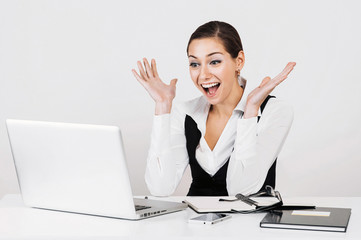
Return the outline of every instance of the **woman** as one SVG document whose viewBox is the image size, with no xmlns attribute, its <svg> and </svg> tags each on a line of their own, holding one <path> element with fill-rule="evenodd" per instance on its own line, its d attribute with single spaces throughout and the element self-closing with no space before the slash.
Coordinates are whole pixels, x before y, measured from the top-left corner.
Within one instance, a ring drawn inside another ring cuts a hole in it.
<svg viewBox="0 0 361 240">
<path fill-rule="evenodd" d="M 148 188 L 153 195 L 160 196 L 167 196 L 174 192 L 188 164 L 190 165 L 193 179 L 188 195 L 193 196 L 215 196 L 234 195 L 238 193 L 249 194 L 260 191 L 272 165 L 275 169 L 275 161 L 288 134 L 293 118 L 293 113 L 291 108 L 283 102 L 268 96 L 276 86 L 285 80 L 296 64 L 291 61 L 280 74 L 272 79 L 268 77 L 264 78 L 260 85 L 247 96 L 243 96 L 246 81 L 239 76 L 244 64 L 245 58 L 240 37 L 235 29 L 227 23 L 217 21 L 213 21 L 200 26 L 192 35 L 188 43 L 187 51 L 191 78 L 197 88 L 202 92 L 203 96 L 173 107 L 172 103 L 175 96 L 177 79 L 172 79 L 169 85 L 162 82 L 158 75 L 155 59 L 151 59 L 151 64 L 144 58 L 142 63 L 138 61 L 139 74 L 133 69 L 133 73 L 137 80 L 143 85 L 155 102 L 155 114 L 145 177 Z M 260 106 L 264 110 L 260 113 Z"/>
</svg>

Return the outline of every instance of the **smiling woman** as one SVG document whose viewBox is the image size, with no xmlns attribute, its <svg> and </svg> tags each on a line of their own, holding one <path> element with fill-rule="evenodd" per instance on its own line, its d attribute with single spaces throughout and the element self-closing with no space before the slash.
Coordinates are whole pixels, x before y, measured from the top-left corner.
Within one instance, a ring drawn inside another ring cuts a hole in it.
<svg viewBox="0 0 361 240">
<path fill-rule="evenodd" d="M 156 106 L 153 127 L 145 177 L 148 188 L 153 195 L 161 196 L 172 195 L 189 163 L 193 179 L 188 195 L 193 196 L 219 196 L 234 195 L 238 193 L 249 194 L 260 191 L 267 185 L 275 186 L 275 161 L 288 134 L 293 118 L 292 108 L 283 102 L 269 95 L 276 86 L 285 80 L 296 64 L 292 62 L 288 63 L 284 70 L 274 78 L 265 77 L 259 86 L 247 96 L 243 96 L 246 85 L 246 81 L 239 76 L 244 64 L 245 58 L 240 37 L 237 32 L 230 24 L 213 20 L 201 26 L 191 35 L 187 49 L 190 74 L 193 82 L 203 95 L 197 98 L 173 107 L 172 103 L 175 96 L 177 79 L 172 79 L 169 85 L 161 81 L 158 74 L 155 60 L 153 58 L 150 65 L 146 58 L 142 63 L 138 61 L 139 74 L 133 69 L 133 73 L 137 80 L 144 86 L 155 102 Z"/>
<path fill-rule="evenodd" d="M 234 59 L 226 50 L 222 42 L 216 38 L 203 38 L 201 39 L 196 39 L 191 41 L 188 48 L 188 53 L 190 64 L 190 74 L 194 83 L 204 94 L 209 102 L 216 107 L 220 103 L 231 101 L 234 102 L 233 98 L 237 98 L 236 102 L 238 103 L 243 94 L 243 90 L 238 83 L 237 78 L 237 74 L 242 69 L 244 62 L 244 55 L 242 49 Z"/>
</svg>

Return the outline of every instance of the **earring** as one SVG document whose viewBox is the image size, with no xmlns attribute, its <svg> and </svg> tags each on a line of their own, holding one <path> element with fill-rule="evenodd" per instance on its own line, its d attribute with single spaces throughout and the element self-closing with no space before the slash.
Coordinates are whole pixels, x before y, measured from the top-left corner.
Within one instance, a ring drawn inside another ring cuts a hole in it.
<svg viewBox="0 0 361 240">
<path fill-rule="evenodd" d="M 240 86 L 240 87 L 244 89 L 245 87 L 245 83 L 240 75 L 240 71 L 241 70 L 237 69 L 237 79 Z"/>
<path fill-rule="evenodd" d="M 240 86 L 240 87 L 244 89 L 244 85 L 242 79 L 242 78 L 239 74 L 237 77 L 238 82 Z"/>
</svg>

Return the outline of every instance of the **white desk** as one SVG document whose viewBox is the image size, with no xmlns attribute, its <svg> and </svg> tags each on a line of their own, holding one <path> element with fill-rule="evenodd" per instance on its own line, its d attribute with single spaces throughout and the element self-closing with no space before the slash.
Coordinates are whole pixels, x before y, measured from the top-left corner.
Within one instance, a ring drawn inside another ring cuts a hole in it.
<svg viewBox="0 0 361 240">
<path fill-rule="evenodd" d="M 246 215 L 234 214 L 231 219 L 212 225 L 190 224 L 186 220 L 197 215 L 193 210 L 189 209 L 179 212 L 138 221 L 131 221 L 116 219 L 36 209 L 25 207 L 22 202 L 21 195 L 6 195 L 0 202 L 0 239 L 118 239 L 122 237 L 129 239 L 177 239 L 181 238 L 208 239 L 309 239 L 361 239 L 361 198 L 336 198 L 332 197 L 324 198 L 296 198 L 292 199 L 283 197 L 285 201 L 305 203 L 312 203 L 317 206 L 334 207 L 347 207 L 352 208 L 352 212 L 348 228 L 346 233 L 338 233 L 294 230 L 268 229 L 260 228 L 259 223 L 265 215 L 264 213 Z M 170 199 L 183 199 L 183 197 L 174 197 Z"/>
</svg>

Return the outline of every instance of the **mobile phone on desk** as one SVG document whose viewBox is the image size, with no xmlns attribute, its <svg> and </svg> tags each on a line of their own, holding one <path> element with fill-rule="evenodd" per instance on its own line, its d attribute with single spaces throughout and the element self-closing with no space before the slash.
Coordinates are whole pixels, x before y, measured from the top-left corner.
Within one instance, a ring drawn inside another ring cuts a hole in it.
<svg viewBox="0 0 361 240">
<path fill-rule="evenodd" d="M 222 213 L 207 213 L 209 214 L 205 214 L 189 219 L 188 222 L 190 223 L 207 224 L 214 224 L 230 218 L 231 218 L 231 215 L 226 214 Z"/>
</svg>

